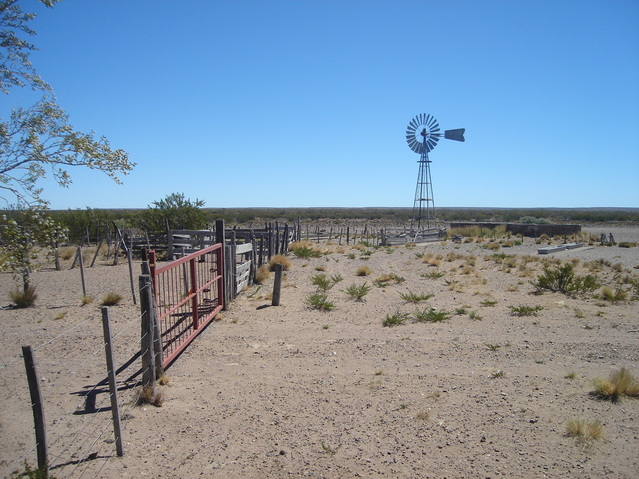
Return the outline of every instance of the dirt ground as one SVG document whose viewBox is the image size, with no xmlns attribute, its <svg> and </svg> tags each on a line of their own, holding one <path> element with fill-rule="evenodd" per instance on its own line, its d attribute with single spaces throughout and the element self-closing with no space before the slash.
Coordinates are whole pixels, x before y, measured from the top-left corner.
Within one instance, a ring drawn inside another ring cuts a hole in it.
<svg viewBox="0 0 639 479">
<path fill-rule="evenodd" d="M 223 312 L 168 369 L 169 385 L 161 386 L 163 406 L 136 406 L 140 307 L 133 304 L 128 265 L 105 262 L 86 270 L 87 293 L 95 302 L 83 306 L 79 269 L 58 271 L 45 268 L 31 276 L 39 294 L 35 308 L 0 311 L 0 472 L 5 476 L 24 470 L 23 461 L 35 464 L 33 423 L 20 346 L 33 345 L 37 359 L 47 422 L 51 472 L 56 477 L 250 478 L 281 477 L 348 478 L 352 477 L 453 478 L 476 477 L 639 478 L 639 399 L 626 398 L 616 403 L 594 397 L 592 380 L 625 366 L 639 378 L 639 300 L 605 301 L 596 293 L 574 296 L 548 292 L 538 295 L 531 283 L 542 273 L 543 261 L 574 262 L 578 274 L 594 274 L 614 290 L 630 290 L 627 278 L 639 278 L 639 247 L 591 246 L 541 256 L 532 238 L 521 245 L 490 250 L 485 243 L 440 243 L 382 248 L 321 243 L 322 257 L 303 259 L 288 255 L 291 265 L 285 276 L 280 306 L 270 306 L 273 278 L 248 289 Z M 107 293 L 119 293 L 124 300 L 110 309 L 117 365 L 131 362 L 119 372 L 125 456 L 116 457 L 105 376 L 100 300 Z M 331 312 L 312 309 L 305 302 L 316 291 L 311 276 L 342 277 L 326 294 L 335 307 Z M 602 423 L 603 438 L 585 442 L 566 435 L 566 422 L 575 418 Z M 639 242 L 639 228 L 592 227 L 593 235 L 612 232 L 617 241 Z M 0 306 L 8 305 L 15 283 L 10 274 L 0 274 Z M 417 322 L 414 315 L 432 308 L 450 315 L 442 322 Z M 345 293 L 345 289 L 364 284 L 372 287 L 360 302 Z M 520 306 L 541 307 L 534 316 L 515 316 L 511 309 Z M 407 314 L 404 325 L 383 326 L 385 318 Z M 407 293 L 433 296 L 416 304 L 406 301 Z M 355 274 L 363 265 L 371 270 L 367 277 Z M 391 275 L 387 285 L 373 284 L 384 275 Z M 134 264 L 135 290 L 140 264 Z"/>
</svg>

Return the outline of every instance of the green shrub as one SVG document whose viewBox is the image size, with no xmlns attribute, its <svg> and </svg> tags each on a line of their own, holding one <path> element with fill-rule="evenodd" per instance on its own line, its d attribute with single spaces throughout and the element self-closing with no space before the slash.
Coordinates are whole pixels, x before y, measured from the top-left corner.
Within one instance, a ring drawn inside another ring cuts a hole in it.
<svg viewBox="0 0 639 479">
<path fill-rule="evenodd" d="M 415 314 L 415 319 L 420 322 L 439 322 L 444 321 L 450 318 L 451 314 L 450 312 L 443 310 L 439 311 L 432 308 L 428 308 L 422 311 L 417 311 Z"/>
<path fill-rule="evenodd" d="M 538 312 L 544 309 L 543 307 L 538 305 L 536 306 L 531 306 L 521 305 L 519 306 L 509 306 L 512 315 L 517 316 L 536 316 Z"/>
<path fill-rule="evenodd" d="M 357 301 L 362 301 L 362 299 L 372 288 L 372 286 L 368 286 L 365 282 L 364 284 L 358 286 L 358 285 L 353 284 L 346 288 L 347 289 L 343 291 Z"/>
<path fill-rule="evenodd" d="M 321 251 L 311 247 L 306 246 L 302 246 L 292 250 L 293 254 L 298 257 L 304 259 L 312 258 L 321 257 L 322 255 Z"/>
<path fill-rule="evenodd" d="M 590 274 L 583 276 L 576 276 L 574 272 L 574 267 L 570 262 L 563 265 L 559 265 L 554 268 L 548 265 L 544 265 L 543 274 L 539 275 L 536 282 L 532 283 L 539 291 L 544 290 L 548 290 L 565 294 L 584 293 L 593 291 L 601 286 L 597 277 Z"/>
<path fill-rule="evenodd" d="M 328 301 L 328 297 L 326 293 L 322 293 L 318 292 L 310 295 L 303 301 L 312 309 L 316 309 L 322 311 L 330 311 L 336 308 L 333 302 Z"/>
<path fill-rule="evenodd" d="M 311 283 L 316 286 L 319 290 L 324 291 L 328 291 L 333 287 L 335 283 L 328 278 L 325 274 L 319 274 L 317 275 L 311 276 Z"/>
<path fill-rule="evenodd" d="M 400 293 L 400 295 L 401 299 L 407 302 L 413 303 L 417 303 L 422 301 L 426 301 L 434 296 L 435 295 L 431 293 L 429 294 L 416 294 L 411 291 L 407 292 L 409 293 Z"/>
<path fill-rule="evenodd" d="M 382 323 L 384 327 L 390 327 L 399 325 L 403 324 L 407 321 L 409 317 L 408 313 L 400 312 L 399 311 L 391 315 L 392 314 L 388 314 Z"/>
</svg>

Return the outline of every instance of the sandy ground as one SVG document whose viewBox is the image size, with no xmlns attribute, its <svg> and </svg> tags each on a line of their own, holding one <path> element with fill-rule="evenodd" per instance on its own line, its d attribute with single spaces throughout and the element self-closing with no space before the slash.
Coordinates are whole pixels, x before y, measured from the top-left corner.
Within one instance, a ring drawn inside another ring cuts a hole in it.
<svg viewBox="0 0 639 479">
<path fill-rule="evenodd" d="M 34 309 L 0 311 L 0 473 L 6 476 L 21 469 L 24 458 L 35 464 L 33 425 L 20 345 L 33 345 L 41 379 L 49 437 L 52 473 L 57 477 L 153 477 L 158 478 L 339 477 L 512 477 L 639 478 L 639 400 L 627 398 L 616 404 L 592 397 L 592 380 L 625 366 L 639 377 L 639 301 L 607 302 L 592 295 L 571 297 L 556 293 L 535 294 L 531 283 L 542 270 L 542 259 L 575 262 L 579 274 L 594 273 L 613 288 L 629 289 L 623 278 L 639 276 L 639 248 L 592 246 L 541 257 L 531 238 L 522 245 L 491 251 L 476 243 L 456 244 L 452 242 L 375 249 L 333 244 L 319 245 L 325 253 L 321 258 L 301 259 L 289 255 L 292 265 L 286 274 L 280 307 L 270 307 L 271 279 L 246 291 L 168 368 L 169 385 L 160 387 L 165 399 L 162 407 L 134 406 L 138 370 L 139 306 L 133 304 L 127 264 L 112 266 L 105 262 L 86 271 L 88 293 L 96 302 L 83 306 L 79 269 L 59 271 L 44 269 L 32 275 L 40 296 Z M 124 296 L 121 304 L 110 308 L 117 365 L 133 360 L 120 374 L 125 456 L 116 457 L 110 420 L 109 397 L 100 381 L 105 377 L 100 298 L 113 291 Z M 336 309 L 328 312 L 309 309 L 304 300 L 316 290 L 310 278 L 320 273 L 344 278 L 327 292 Z M 602 422 L 606 436 L 587 445 L 566 434 L 566 422 L 573 418 Z M 392 328 L 381 325 L 388 315 L 419 312 L 431 307 L 452 313 L 446 321 L 435 323 L 408 321 Z M 639 241 L 639 228 L 594 227 L 592 234 L 613 233 L 617 241 Z M 15 287 L 10 273 L 0 275 L 0 306 L 10 303 L 8 292 Z M 343 291 L 352 284 L 373 287 L 360 303 Z M 543 307 L 536 316 L 513 316 L 510 308 L 522 305 Z M 432 294 L 431 298 L 416 305 L 402 300 L 401 293 Z M 405 280 L 382 287 L 373 286 L 373 280 L 390 273 Z M 367 278 L 355 275 L 361 265 L 372 270 Z M 436 271 L 444 274 L 439 279 L 425 276 Z M 495 253 L 515 256 L 500 259 Z M 133 267 L 136 284 L 139 266 Z"/>
</svg>

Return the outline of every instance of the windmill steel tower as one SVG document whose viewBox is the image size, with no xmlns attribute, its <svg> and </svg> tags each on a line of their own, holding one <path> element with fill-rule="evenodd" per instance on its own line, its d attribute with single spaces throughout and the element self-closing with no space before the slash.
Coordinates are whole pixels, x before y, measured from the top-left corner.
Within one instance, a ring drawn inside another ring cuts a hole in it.
<svg viewBox="0 0 639 479">
<path fill-rule="evenodd" d="M 423 229 L 428 230 L 436 226 L 435 212 L 430 165 L 428 154 L 434 148 L 441 137 L 448 139 L 464 142 L 465 129 L 446 130 L 442 135 L 436 119 L 429 114 L 418 114 L 408 125 L 406 131 L 406 139 L 409 147 L 415 152 L 420 154 L 418 175 L 411 221 L 411 229 L 419 231 Z"/>
</svg>

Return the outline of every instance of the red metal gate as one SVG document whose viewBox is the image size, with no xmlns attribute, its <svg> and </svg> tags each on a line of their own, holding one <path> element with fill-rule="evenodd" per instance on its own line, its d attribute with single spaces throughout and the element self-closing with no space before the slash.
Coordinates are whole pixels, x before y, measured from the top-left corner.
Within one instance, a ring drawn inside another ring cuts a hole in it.
<svg viewBox="0 0 639 479">
<path fill-rule="evenodd" d="M 154 250 L 149 253 L 151 275 L 155 293 L 156 309 L 162 342 L 164 368 L 177 357 L 207 324 L 211 322 L 223 307 L 223 251 L 222 244 L 217 244 L 187 255 L 157 268 Z"/>
</svg>

